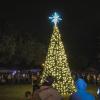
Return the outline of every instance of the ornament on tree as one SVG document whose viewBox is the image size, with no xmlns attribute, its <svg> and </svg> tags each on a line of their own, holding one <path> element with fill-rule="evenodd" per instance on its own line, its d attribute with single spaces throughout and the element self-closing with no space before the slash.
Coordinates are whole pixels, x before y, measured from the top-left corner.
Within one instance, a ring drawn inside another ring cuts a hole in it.
<svg viewBox="0 0 100 100">
<path fill-rule="evenodd" d="M 48 18 L 54 23 L 55 27 L 59 21 L 62 20 L 56 12 L 55 11 L 54 15 L 51 15 L 53 16 Z"/>
</svg>

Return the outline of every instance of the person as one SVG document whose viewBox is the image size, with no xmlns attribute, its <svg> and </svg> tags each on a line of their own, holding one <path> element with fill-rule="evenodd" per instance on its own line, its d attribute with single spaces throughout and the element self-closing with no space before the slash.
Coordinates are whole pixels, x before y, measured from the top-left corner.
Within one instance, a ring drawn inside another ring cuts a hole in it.
<svg viewBox="0 0 100 100">
<path fill-rule="evenodd" d="M 39 89 L 39 84 L 38 86 L 39 81 L 38 83 L 39 79 L 40 78 L 38 78 L 36 73 L 33 73 L 32 76 L 32 86 L 33 90 L 32 88 L 33 92 L 33 94 L 35 90 Z"/>
<path fill-rule="evenodd" d="M 87 85 L 85 81 L 83 79 L 79 78 L 75 83 L 77 91 L 78 92 L 73 93 L 69 98 L 69 100 L 95 100 L 95 97 L 91 94 L 86 91 Z"/>
<path fill-rule="evenodd" d="M 26 91 L 25 94 L 25 100 L 32 100 L 32 95 L 30 91 Z"/>
<path fill-rule="evenodd" d="M 100 85 L 100 74 L 98 74 L 97 77 L 97 85 Z"/>
<path fill-rule="evenodd" d="M 63 98 L 62 97 L 57 90 L 52 87 L 52 83 L 54 82 L 54 78 L 52 76 L 48 76 L 40 88 L 41 89 L 36 90 L 33 95 L 33 100 L 62 100 Z"/>
</svg>

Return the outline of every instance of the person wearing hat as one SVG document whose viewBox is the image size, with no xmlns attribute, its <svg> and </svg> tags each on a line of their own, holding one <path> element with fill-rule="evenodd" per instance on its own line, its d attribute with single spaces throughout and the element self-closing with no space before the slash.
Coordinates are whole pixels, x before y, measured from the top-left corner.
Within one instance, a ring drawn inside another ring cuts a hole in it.
<svg viewBox="0 0 100 100">
<path fill-rule="evenodd" d="M 73 93 L 69 98 L 69 100 L 95 100 L 95 97 L 91 94 L 86 91 L 87 85 L 85 81 L 83 79 L 79 78 L 75 83 L 77 91 L 78 92 Z"/>
<path fill-rule="evenodd" d="M 52 83 L 54 82 L 54 78 L 52 76 L 48 76 L 40 88 L 41 89 L 36 90 L 33 95 L 33 100 L 62 100 L 62 97 L 57 90 L 52 87 Z"/>
</svg>

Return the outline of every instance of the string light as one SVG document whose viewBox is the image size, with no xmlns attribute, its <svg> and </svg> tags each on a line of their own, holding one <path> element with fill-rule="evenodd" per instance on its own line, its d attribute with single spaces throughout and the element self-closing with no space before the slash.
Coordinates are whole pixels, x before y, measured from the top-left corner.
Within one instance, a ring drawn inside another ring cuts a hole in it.
<svg viewBox="0 0 100 100">
<path fill-rule="evenodd" d="M 71 76 L 71 74 L 68 64 L 67 59 L 67 55 L 66 55 L 64 47 L 62 42 L 60 33 L 58 28 L 57 25 L 58 19 L 59 21 L 59 16 L 57 16 L 56 12 L 53 17 L 49 18 L 53 20 L 51 21 L 55 23 L 54 24 L 53 34 L 52 34 L 49 46 L 48 51 L 45 62 L 43 63 L 44 69 L 41 81 L 41 83 L 43 83 L 47 76 L 51 75 L 52 76 L 56 78 L 56 80 L 53 85 L 53 87 L 57 89 L 61 94 L 61 95 L 65 96 L 63 95 L 69 95 L 76 91 L 73 79 Z M 55 21 L 56 19 L 57 21 Z"/>
</svg>

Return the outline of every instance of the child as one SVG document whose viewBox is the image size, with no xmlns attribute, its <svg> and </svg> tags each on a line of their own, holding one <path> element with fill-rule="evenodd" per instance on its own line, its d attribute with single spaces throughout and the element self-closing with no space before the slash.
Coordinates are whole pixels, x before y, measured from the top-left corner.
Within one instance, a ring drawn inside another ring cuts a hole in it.
<svg viewBox="0 0 100 100">
<path fill-rule="evenodd" d="M 25 94 L 25 100 L 32 100 L 32 95 L 30 91 L 26 91 Z"/>
</svg>

